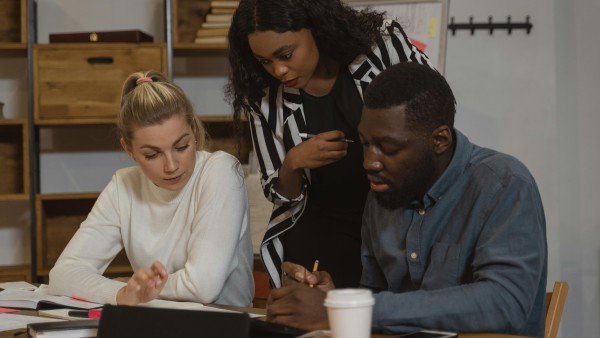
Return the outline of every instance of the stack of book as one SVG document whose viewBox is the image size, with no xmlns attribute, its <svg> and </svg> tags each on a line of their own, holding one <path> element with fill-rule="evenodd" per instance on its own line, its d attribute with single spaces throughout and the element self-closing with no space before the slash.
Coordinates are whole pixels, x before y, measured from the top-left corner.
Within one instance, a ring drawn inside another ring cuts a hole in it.
<svg viewBox="0 0 600 338">
<path fill-rule="evenodd" d="M 204 44 L 227 44 L 227 36 L 233 14 L 237 8 L 240 0 L 214 0 L 210 2 L 211 6 L 209 11 L 206 15 L 205 19 L 200 28 L 197 32 L 195 40 L 195 43 Z"/>
</svg>

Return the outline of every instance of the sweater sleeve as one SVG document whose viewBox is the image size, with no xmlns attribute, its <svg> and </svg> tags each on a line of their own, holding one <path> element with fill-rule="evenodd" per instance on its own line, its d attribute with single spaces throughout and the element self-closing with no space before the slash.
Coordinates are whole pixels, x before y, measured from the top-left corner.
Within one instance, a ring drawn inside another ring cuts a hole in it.
<svg viewBox="0 0 600 338">
<path fill-rule="evenodd" d="M 53 294 L 65 295 L 100 303 L 116 304 L 116 293 L 126 284 L 101 276 L 114 258 L 123 248 L 118 218 L 118 202 L 116 190 L 116 175 L 102 192 L 85 220 L 69 242 L 49 274 L 49 292 Z"/>
<path fill-rule="evenodd" d="M 241 265 L 246 264 L 245 258 L 252 255 L 249 234 L 249 210 L 242 168 L 237 159 L 227 153 L 219 152 L 211 157 L 204 166 L 196 185 L 191 208 L 195 209 L 195 215 L 187 243 L 180 243 L 186 245 L 187 257 L 184 268 L 171 273 L 164 288 L 161 292 L 161 298 L 204 303 L 214 303 L 227 283 L 237 282 L 231 280 L 233 271 Z M 251 281 L 238 281 L 237 284 L 251 302 L 253 287 Z M 251 271 L 248 271 L 247 279 L 251 279 Z"/>
</svg>

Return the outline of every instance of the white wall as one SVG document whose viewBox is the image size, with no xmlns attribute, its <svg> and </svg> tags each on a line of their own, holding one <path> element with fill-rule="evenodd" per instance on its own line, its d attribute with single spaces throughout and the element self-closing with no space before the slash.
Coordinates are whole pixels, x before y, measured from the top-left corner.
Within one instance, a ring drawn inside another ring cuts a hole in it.
<svg viewBox="0 0 600 338">
<path fill-rule="evenodd" d="M 455 22 L 467 22 L 472 15 L 475 22 L 485 22 L 490 15 L 497 21 L 504 21 L 509 14 L 513 22 L 524 21 L 528 14 L 534 26 L 530 36 L 521 31 L 514 31 L 511 36 L 499 30 L 492 35 L 478 30 L 473 37 L 466 31 L 449 34 L 446 67 L 446 75 L 455 92 L 458 102 L 457 127 L 466 133 L 474 142 L 515 155 L 528 166 L 536 178 L 545 205 L 549 248 L 549 289 L 553 280 L 565 280 L 571 284 L 561 327 L 562 337 L 599 337 L 599 296 L 600 216 L 598 195 L 600 163 L 596 149 L 600 144 L 600 134 L 594 131 L 600 124 L 600 94 L 597 83 L 600 73 L 597 61 L 600 50 L 596 21 L 600 14 L 600 3 L 596 1 L 576 0 L 572 1 L 518 0 L 451 0 L 450 15 L 455 17 Z"/>
<path fill-rule="evenodd" d="M 561 327 L 564 337 L 600 338 L 600 284 L 599 280 L 600 244 L 600 184 L 600 161 L 597 148 L 600 144 L 600 134 L 596 130 L 600 123 L 600 93 L 598 83 L 600 72 L 597 62 L 600 49 L 597 19 L 600 15 L 600 0 L 450 0 L 450 16 L 455 17 L 455 22 L 466 22 L 471 15 L 476 22 L 486 21 L 490 15 L 497 21 L 504 21 L 509 14 L 513 22 L 523 21 L 528 14 L 533 24 L 533 31 L 528 35 L 523 31 L 513 31 L 512 36 L 499 30 L 490 36 L 487 32 L 477 31 L 474 36 L 464 30 L 448 36 L 446 75 L 455 92 L 458 102 L 457 127 L 477 143 L 515 155 L 529 167 L 536 179 L 541 192 L 546 212 L 549 249 L 549 281 L 566 280 L 571 284 Z M 62 31 L 97 30 L 104 27 L 90 27 L 93 23 L 116 29 L 141 29 L 162 38 L 161 0 L 103 0 L 38 0 L 40 7 L 40 26 L 58 32 L 55 24 L 70 25 Z M 177 59 L 175 63 L 175 78 L 193 98 L 197 110 L 222 114 L 228 111 L 218 91 L 225 82 L 226 72 L 214 71 L 207 75 L 199 70 L 223 69 L 223 60 L 208 58 Z M 0 101 L 5 101 L 10 116 L 24 116 L 23 83 L 12 79 L 24 77 L 16 70 L 23 61 L 0 58 L 0 75 L 10 78 L 0 82 Z M 109 156 L 115 166 L 123 165 L 120 159 Z M 0 250 L 0 263 L 4 261 L 9 253 Z M 97 183 L 99 189 L 105 184 L 106 178 Z M 69 20 L 58 19 L 67 12 Z M 25 257 L 28 251 L 16 250 Z M 64 173 L 57 169 L 56 178 Z M 45 41 L 40 30 L 40 41 Z M 101 157 L 104 163 L 109 157 Z"/>
</svg>

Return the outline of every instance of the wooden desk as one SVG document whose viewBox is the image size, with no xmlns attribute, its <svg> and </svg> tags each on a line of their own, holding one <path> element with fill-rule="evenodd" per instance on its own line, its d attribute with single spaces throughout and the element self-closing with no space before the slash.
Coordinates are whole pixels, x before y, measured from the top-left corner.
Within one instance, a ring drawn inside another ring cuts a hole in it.
<svg viewBox="0 0 600 338">
<path fill-rule="evenodd" d="M 527 337 L 512 335 L 500 334 L 486 333 L 463 333 L 459 334 L 459 338 L 529 338 Z M 261 308 L 248 308 L 231 306 L 219 305 L 214 304 L 209 306 L 226 309 L 249 313 L 264 315 L 266 314 L 266 310 Z M 371 338 L 390 338 L 397 337 L 399 334 L 386 335 L 388 334 L 372 334 Z"/>
<path fill-rule="evenodd" d="M 462 333 L 464 334 L 459 334 L 459 338 L 526 338 L 526 337 L 511 335 L 501 334 L 479 333 Z M 18 330 L 0 331 L 0 338 L 26 338 L 28 337 L 26 329 L 16 329 Z M 244 308 L 231 306 L 215 305 L 210 305 L 218 308 L 222 308 L 256 314 L 265 314 L 265 309 L 249 308 Z M 37 311 L 22 310 L 24 311 L 14 312 L 14 314 L 27 315 L 38 316 Z M 390 338 L 397 337 L 397 334 L 393 335 L 379 334 L 373 334 L 370 338 Z"/>
</svg>

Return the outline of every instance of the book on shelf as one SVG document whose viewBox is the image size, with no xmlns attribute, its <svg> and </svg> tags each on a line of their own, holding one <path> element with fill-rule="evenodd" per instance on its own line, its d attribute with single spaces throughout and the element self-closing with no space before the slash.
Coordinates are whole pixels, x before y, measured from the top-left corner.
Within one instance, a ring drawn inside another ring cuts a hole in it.
<svg viewBox="0 0 600 338">
<path fill-rule="evenodd" d="M 211 11 L 211 13 L 216 14 L 228 14 L 232 15 L 235 12 L 236 8 L 212 8 Z"/>
<path fill-rule="evenodd" d="M 231 22 L 204 22 L 201 24 L 201 28 L 229 28 L 231 24 L 229 23 Z"/>
<path fill-rule="evenodd" d="M 194 41 L 195 43 L 200 44 L 227 44 L 228 40 L 227 36 L 206 36 L 202 37 L 196 37 Z"/>
<path fill-rule="evenodd" d="M 27 325 L 27 331 L 30 337 L 35 338 L 52 338 L 50 337 L 65 338 L 92 337 L 97 337 L 99 320 L 95 319 L 84 319 L 86 320 L 63 321 L 44 322 L 38 323 L 32 323 Z"/>
<path fill-rule="evenodd" d="M 239 4 L 239 0 L 214 0 L 210 2 L 210 6 L 214 8 L 237 8 Z"/>
<path fill-rule="evenodd" d="M 217 14 L 210 13 L 206 14 L 205 22 L 225 22 L 230 23 L 232 19 L 232 14 Z"/>
<path fill-rule="evenodd" d="M 89 309 L 101 307 L 104 305 L 102 304 L 94 303 L 65 296 L 50 295 L 47 291 L 47 285 L 42 285 L 33 291 L 18 289 L 8 289 L 0 292 L 0 307 L 26 309 L 38 309 L 63 307 L 79 309 Z"/>
<path fill-rule="evenodd" d="M 220 28 L 204 28 L 198 29 L 196 36 L 197 38 L 202 37 L 207 37 L 224 36 L 226 37 L 228 35 L 229 29 L 228 27 L 224 27 Z"/>
</svg>

